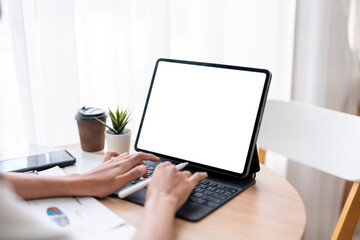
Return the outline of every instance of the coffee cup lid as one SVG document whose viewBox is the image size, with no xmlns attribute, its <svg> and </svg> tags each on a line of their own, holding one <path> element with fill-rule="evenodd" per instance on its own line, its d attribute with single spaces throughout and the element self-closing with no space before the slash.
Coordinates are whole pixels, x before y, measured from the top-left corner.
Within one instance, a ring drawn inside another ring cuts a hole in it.
<svg viewBox="0 0 360 240">
<path fill-rule="evenodd" d="M 91 107 L 85 107 L 85 106 L 78 110 L 78 111 L 76 115 L 75 114 L 75 119 L 78 121 L 97 121 L 95 118 L 95 117 L 102 120 L 106 119 L 107 115 L 104 109 Z"/>
</svg>

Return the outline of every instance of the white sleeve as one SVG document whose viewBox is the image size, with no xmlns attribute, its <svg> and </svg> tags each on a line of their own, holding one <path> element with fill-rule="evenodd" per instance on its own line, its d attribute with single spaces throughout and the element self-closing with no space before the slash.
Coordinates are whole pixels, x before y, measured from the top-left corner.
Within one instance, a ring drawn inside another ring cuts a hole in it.
<svg viewBox="0 0 360 240">
<path fill-rule="evenodd" d="M 10 187 L 9 184 L 0 178 L 0 239 L 15 240 L 27 240 L 34 239 L 41 240 L 45 239 L 58 240 L 73 239 L 67 233 L 51 225 L 47 222 L 42 221 L 42 219 L 37 217 L 32 214 L 24 203 L 20 201 Z"/>
</svg>

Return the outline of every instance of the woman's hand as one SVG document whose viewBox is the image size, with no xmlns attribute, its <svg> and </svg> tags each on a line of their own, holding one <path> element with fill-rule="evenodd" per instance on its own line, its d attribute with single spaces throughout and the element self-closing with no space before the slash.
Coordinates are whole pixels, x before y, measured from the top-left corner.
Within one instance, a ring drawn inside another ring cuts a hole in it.
<svg viewBox="0 0 360 240">
<path fill-rule="evenodd" d="M 165 162 L 158 165 L 155 170 L 151 180 L 149 184 L 146 196 L 146 202 L 156 202 L 159 207 L 159 202 L 166 201 L 166 204 L 170 203 L 172 207 L 173 214 L 184 204 L 187 199 L 197 183 L 201 180 L 207 177 L 207 173 L 203 172 L 197 172 L 194 174 L 192 174 L 188 171 L 178 171 L 173 164 L 169 162 Z"/>
<path fill-rule="evenodd" d="M 76 176 L 79 180 L 78 191 L 83 193 L 83 195 L 89 195 L 97 197 L 104 197 L 109 195 L 122 188 L 131 181 L 140 177 L 148 177 L 147 171 L 144 160 L 157 161 L 160 159 L 152 154 L 140 153 L 132 154 L 130 155 L 126 153 L 120 155 L 116 152 L 111 151 L 106 153 L 103 162 L 96 168 L 84 174 L 76 174 Z"/>
<path fill-rule="evenodd" d="M 133 240 L 140 240 L 144 239 L 155 240 L 163 240 L 174 239 L 174 221 L 176 212 L 185 202 L 194 188 L 197 182 L 207 177 L 207 173 L 203 172 L 198 172 L 193 175 L 188 171 L 179 172 L 171 162 L 166 162 L 158 165 L 155 170 L 147 190 L 144 215 L 137 232 Z"/>
</svg>

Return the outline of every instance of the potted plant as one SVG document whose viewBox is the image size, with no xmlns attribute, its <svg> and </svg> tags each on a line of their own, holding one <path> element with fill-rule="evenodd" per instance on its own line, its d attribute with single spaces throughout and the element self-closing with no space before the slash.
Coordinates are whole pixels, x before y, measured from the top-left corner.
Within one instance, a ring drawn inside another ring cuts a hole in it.
<svg viewBox="0 0 360 240">
<path fill-rule="evenodd" d="M 94 118 L 101 123 L 107 128 L 108 128 L 105 132 L 106 141 L 107 141 L 108 150 L 116 151 L 120 153 L 129 152 L 130 148 L 131 130 L 127 128 L 125 128 L 129 121 L 130 114 L 128 110 L 119 110 L 118 106 L 115 113 L 109 109 L 108 113 L 112 123 L 112 128 L 104 122 L 97 118 Z"/>
</svg>

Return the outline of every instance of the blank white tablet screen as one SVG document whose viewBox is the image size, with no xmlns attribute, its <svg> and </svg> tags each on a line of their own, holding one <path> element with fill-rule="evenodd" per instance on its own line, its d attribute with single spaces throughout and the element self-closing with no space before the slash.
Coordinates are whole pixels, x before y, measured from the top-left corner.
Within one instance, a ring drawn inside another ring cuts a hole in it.
<svg viewBox="0 0 360 240">
<path fill-rule="evenodd" d="M 140 149 L 178 158 L 238 173 L 243 173 L 253 131 L 266 77 L 266 73 L 203 66 L 160 61 L 157 70 L 137 146 Z"/>
</svg>

